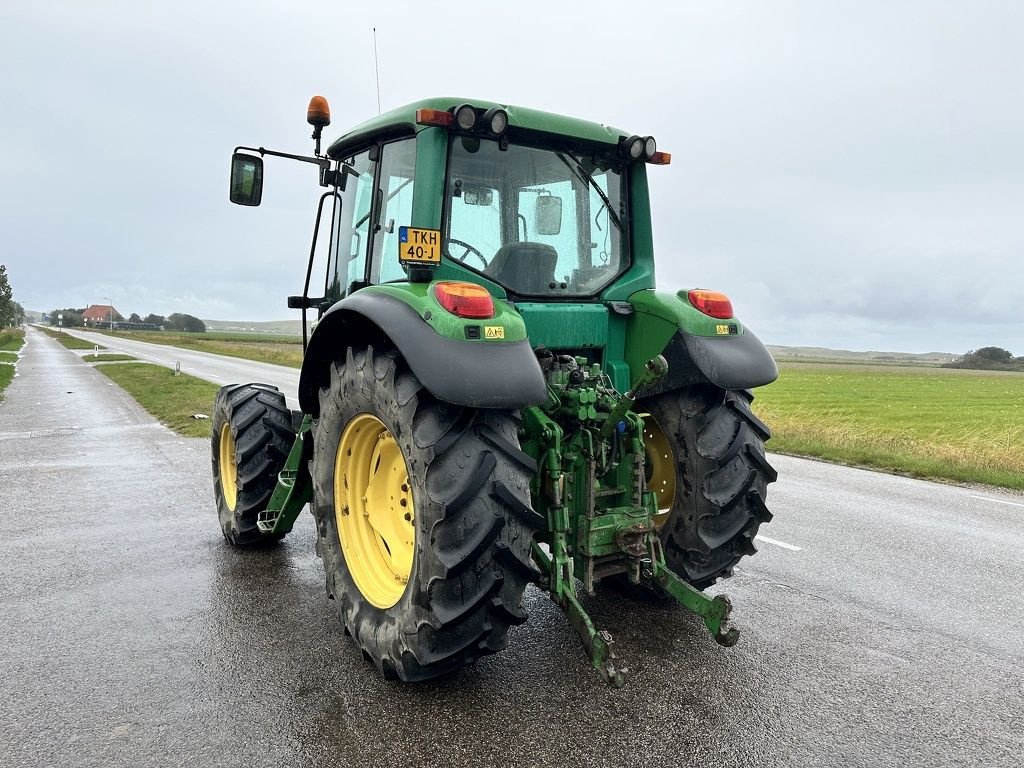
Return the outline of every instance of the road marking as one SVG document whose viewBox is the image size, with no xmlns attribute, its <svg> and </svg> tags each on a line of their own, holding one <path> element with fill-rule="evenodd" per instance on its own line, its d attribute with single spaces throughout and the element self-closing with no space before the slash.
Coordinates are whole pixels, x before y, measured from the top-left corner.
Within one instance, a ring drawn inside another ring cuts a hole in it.
<svg viewBox="0 0 1024 768">
<path fill-rule="evenodd" d="M 1020 503 L 980 496 L 975 495 L 971 495 L 972 498 L 1013 506 L 1020 507 L 1024 508 L 1024 503 Z"/>
<path fill-rule="evenodd" d="M 758 534 L 754 539 L 770 544 L 775 545 L 788 550 L 795 551 L 802 551 L 801 547 L 766 537 Z"/>
</svg>

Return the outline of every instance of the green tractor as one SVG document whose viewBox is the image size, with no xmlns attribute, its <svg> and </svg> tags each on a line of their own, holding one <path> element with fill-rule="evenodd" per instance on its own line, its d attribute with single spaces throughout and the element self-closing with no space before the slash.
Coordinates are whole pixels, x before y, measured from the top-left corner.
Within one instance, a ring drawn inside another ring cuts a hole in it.
<svg viewBox="0 0 1024 768">
<path fill-rule="evenodd" d="M 613 686 L 625 682 L 608 633 L 596 629 L 579 598 L 609 584 L 638 596 L 666 594 L 700 616 L 716 641 L 729 647 L 737 640 L 727 598 L 702 592 L 755 550 L 754 536 L 771 515 L 765 504 L 766 486 L 777 478 L 763 451 L 771 431 L 752 413 L 750 389 L 774 381 L 778 369 L 762 342 L 735 317 L 728 297 L 705 289 L 656 292 L 647 169 L 671 161 L 650 137 L 527 108 L 451 98 L 429 99 L 387 112 L 340 136 L 321 154 L 321 132 L 331 121 L 326 100 L 315 96 L 307 114 L 316 145 L 312 157 L 239 146 L 231 159 L 231 202 L 260 205 L 265 154 L 318 165 L 321 195 L 302 295 L 289 297 L 288 307 L 302 309 L 304 354 L 295 413 L 275 387 L 257 384 L 224 387 L 216 399 L 212 437 L 213 477 L 221 526 L 228 543 L 245 547 L 283 538 L 308 502 L 315 520 L 327 591 L 346 633 L 385 676 L 411 682 L 443 675 L 507 647 L 509 628 L 528 619 L 521 603 L 526 585 L 534 583 L 565 611 L 598 672 Z M 318 320 L 309 333 L 309 310 Z"/>
</svg>

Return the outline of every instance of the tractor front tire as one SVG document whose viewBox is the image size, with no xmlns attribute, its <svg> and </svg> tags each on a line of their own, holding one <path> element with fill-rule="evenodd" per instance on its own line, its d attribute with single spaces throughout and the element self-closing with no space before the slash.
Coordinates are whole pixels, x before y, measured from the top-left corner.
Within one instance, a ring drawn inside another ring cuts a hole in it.
<svg viewBox="0 0 1024 768">
<path fill-rule="evenodd" d="M 213 410 L 211 442 L 213 483 L 220 524 L 225 539 L 232 545 L 245 546 L 279 540 L 283 535 L 262 533 L 257 526 L 258 513 L 266 509 L 295 438 L 291 413 L 286 404 L 284 395 L 275 387 L 263 384 L 243 384 L 223 387 L 217 393 Z"/>
<path fill-rule="evenodd" d="M 422 385 L 396 350 L 352 349 L 330 366 L 330 384 L 319 391 L 320 413 L 314 425 L 313 504 L 319 535 L 317 549 L 324 562 L 327 592 L 347 633 L 385 677 L 417 682 L 449 673 L 506 647 L 509 627 L 526 619 L 521 599 L 527 583 L 539 575 L 530 558 L 532 535 L 542 518 L 530 507 L 529 480 L 535 470 L 534 461 L 518 447 L 518 419 L 512 412 L 466 408 L 437 400 Z"/>
<path fill-rule="evenodd" d="M 659 508 L 668 512 L 660 531 L 668 566 L 698 589 L 706 588 L 720 578 L 731 575 L 738 560 L 757 551 L 752 543 L 760 525 L 772 517 L 765 504 L 767 486 L 778 476 L 765 457 L 764 442 L 770 438 L 770 429 L 750 411 L 753 395 L 747 391 L 727 391 L 708 385 L 672 391 L 639 402 L 636 411 L 649 414 L 645 432 L 649 486 L 659 498 Z"/>
</svg>

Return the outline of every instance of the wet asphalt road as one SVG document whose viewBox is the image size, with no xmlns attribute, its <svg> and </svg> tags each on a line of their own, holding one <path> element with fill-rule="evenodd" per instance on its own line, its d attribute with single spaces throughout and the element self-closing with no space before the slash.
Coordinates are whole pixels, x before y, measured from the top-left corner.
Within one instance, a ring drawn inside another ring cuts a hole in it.
<svg viewBox="0 0 1024 768">
<path fill-rule="evenodd" d="M 611 596 L 587 601 L 598 625 L 611 630 L 634 675 L 624 690 L 609 690 L 589 668 L 559 609 L 536 590 L 528 594 L 529 623 L 513 629 L 509 650 L 441 682 L 413 686 L 384 682 L 341 632 L 327 602 L 309 514 L 276 550 L 246 553 L 227 548 L 220 537 L 211 495 L 207 442 L 177 437 L 152 421 L 132 400 L 75 356 L 38 332 L 30 332 L 24 357 L 0 407 L 0 477 L 5 534 L 0 540 L 0 766 L 6 766 L 711 765 L 980 765 L 1017 766 L 1024 751 L 1024 557 L 1024 497 L 952 487 L 776 456 L 780 479 L 769 495 L 776 520 L 762 530 L 769 538 L 726 585 L 742 635 L 736 648 L 718 649 L 693 619 L 672 606 L 637 605 Z"/>
</svg>

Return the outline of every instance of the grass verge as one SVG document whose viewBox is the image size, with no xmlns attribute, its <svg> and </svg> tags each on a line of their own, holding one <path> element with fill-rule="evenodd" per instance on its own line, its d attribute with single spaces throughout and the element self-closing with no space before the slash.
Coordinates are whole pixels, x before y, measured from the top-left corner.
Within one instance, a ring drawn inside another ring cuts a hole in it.
<svg viewBox="0 0 1024 768">
<path fill-rule="evenodd" d="M 772 427 L 774 435 L 768 447 L 777 452 L 814 457 L 932 479 L 973 482 L 1024 490 L 1024 374 L 939 369 L 812 365 L 782 365 L 778 381 L 756 391 L 755 412 Z"/>
<path fill-rule="evenodd" d="M 15 366 L 12 364 L 0 364 L 0 401 L 4 399 L 3 392 L 6 387 L 13 379 L 15 371 Z"/>
<path fill-rule="evenodd" d="M 25 332 L 20 329 L 2 329 L 0 332 L 0 351 L 13 352 L 17 352 L 23 344 Z"/>
<path fill-rule="evenodd" d="M 47 335 L 55 339 L 68 349 L 78 350 L 85 349 L 94 349 L 97 345 L 93 343 L 68 334 L 60 330 L 39 326 L 35 326 L 40 330 Z M 101 350 L 107 347 L 99 346 Z"/>
<path fill-rule="evenodd" d="M 162 331 L 105 331 L 112 336 L 183 348 L 297 368 L 301 367 L 303 353 L 301 338 L 296 336 L 210 332 L 202 333 L 193 333 Z"/>
<path fill-rule="evenodd" d="M 138 359 L 130 355 L 115 353 L 102 353 L 98 354 L 88 354 L 83 356 L 83 361 L 90 363 L 96 363 L 137 360 Z"/>
<path fill-rule="evenodd" d="M 15 372 L 15 363 L 17 359 L 17 354 L 24 342 L 25 332 L 20 329 L 1 329 L 0 334 L 0 400 L 3 400 L 3 392 L 6 387 L 13 379 Z"/>
<path fill-rule="evenodd" d="M 172 370 L 148 363 L 120 363 L 108 365 L 100 364 L 95 367 L 126 391 L 147 411 L 162 423 L 181 435 L 192 437 L 209 437 L 211 428 L 209 419 L 194 419 L 193 414 L 211 415 L 215 395 L 219 388 L 217 385 L 183 374 L 176 376 Z"/>
</svg>

